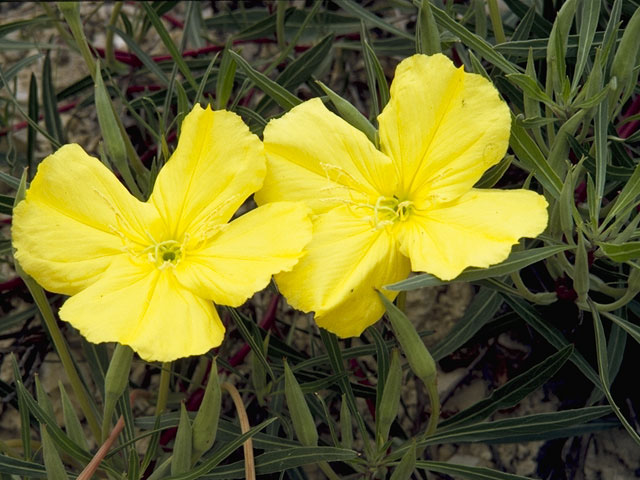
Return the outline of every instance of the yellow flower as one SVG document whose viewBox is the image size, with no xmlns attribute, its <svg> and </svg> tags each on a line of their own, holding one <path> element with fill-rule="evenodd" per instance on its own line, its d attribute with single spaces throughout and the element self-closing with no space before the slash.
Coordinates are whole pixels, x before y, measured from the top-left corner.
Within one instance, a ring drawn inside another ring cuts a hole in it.
<svg viewBox="0 0 640 480">
<path fill-rule="evenodd" d="M 486 267 L 504 260 L 521 237 L 533 237 L 542 232 L 547 224 L 547 203 L 543 197 L 531 191 L 474 189 L 474 185 L 488 168 L 500 161 L 507 149 L 510 132 L 510 112 L 491 83 L 482 77 L 456 68 L 446 56 L 415 55 L 399 63 L 391 88 L 391 99 L 378 118 L 381 149 L 377 150 L 365 135 L 326 109 L 319 98 L 307 101 L 267 125 L 264 133 L 267 173 L 263 187 L 256 195 L 258 204 L 285 199 L 303 201 L 312 208 L 314 215 L 314 234 L 305 255 L 292 271 L 276 275 L 276 282 L 292 306 L 305 311 L 314 311 L 317 324 L 343 337 L 356 336 L 382 316 L 385 308 L 374 290 L 407 277 L 411 270 L 429 272 L 444 280 L 453 279 L 469 266 Z M 384 291 L 389 300 L 397 293 Z"/>
<path fill-rule="evenodd" d="M 14 210 L 12 233 L 16 258 L 25 271 L 50 291 L 71 295 L 60 310 L 60 317 L 74 326 L 92 343 L 115 341 L 131 346 L 143 359 L 165 361 L 206 352 L 222 342 L 224 329 L 213 303 L 236 306 L 267 285 L 273 273 L 291 269 L 297 262 L 311 236 L 311 223 L 305 205 L 287 202 L 264 205 L 227 223 L 246 198 L 261 187 L 265 173 L 265 159 L 262 145 L 237 115 L 226 111 L 213 111 L 196 106 L 183 122 L 181 136 L 175 152 L 160 172 L 149 200 L 143 203 L 134 198 L 99 160 L 89 156 L 78 144 L 65 145 L 42 162 L 24 200 Z"/>
</svg>

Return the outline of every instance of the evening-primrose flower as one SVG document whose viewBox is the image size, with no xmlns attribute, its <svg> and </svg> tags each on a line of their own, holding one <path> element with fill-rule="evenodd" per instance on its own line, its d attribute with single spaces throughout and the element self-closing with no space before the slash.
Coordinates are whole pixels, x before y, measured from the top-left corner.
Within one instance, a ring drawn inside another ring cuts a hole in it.
<svg viewBox="0 0 640 480">
<path fill-rule="evenodd" d="M 245 199 L 261 187 L 265 173 L 265 158 L 262 144 L 237 115 L 226 111 L 213 111 L 196 105 L 184 120 L 178 147 L 159 173 L 149 200 L 142 202 L 133 197 L 99 160 L 90 156 L 77 144 L 66 145 L 42 161 L 24 200 L 14 210 L 12 232 L 15 255 L 22 268 L 46 289 L 71 296 L 60 309 L 60 317 L 74 326 L 92 343 L 114 341 L 129 345 L 145 360 L 169 361 L 181 357 L 204 353 L 222 342 L 224 329 L 213 303 L 236 306 L 267 285 L 273 273 L 291 269 L 298 260 L 312 235 L 307 206 L 290 202 L 281 202 L 264 205 L 227 223 Z"/>
<path fill-rule="evenodd" d="M 510 112 L 491 83 L 484 78 L 455 67 L 446 56 L 440 54 L 431 56 L 415 55 L 399 63 L 391 88 L 391 99 L 378 117 L 380 151 L 362 133 L 325 108 L 320 98 L 307 101 L 267 125 L 264 132 L 267 172 L 263 188 L 256 195 L 258 204 L 280 200 L 304 201 L 314 212 L 314 234 L 305 255 L 292 271 L 276 275 L 276 282 L 292 306 L 307 312 L 314 311 L 317 324 L 343 337 L 356 336 L 382 316 L 384 308 L 375 290 L 406 278 L 411 270 L 428 272 L 444 280 L 452 280 L 467 267 L 486 267 L 504 260 L 521 237 L 534 237 L 543 231 L 547 223 L 547 203 L 541 195 L 527 190 L 477 189 L 473 187 L 487 169 L 501 160 L 507 150 L 510 131 Z M 398 293 L 382 290 L 390 300 Z"/>
</svg>

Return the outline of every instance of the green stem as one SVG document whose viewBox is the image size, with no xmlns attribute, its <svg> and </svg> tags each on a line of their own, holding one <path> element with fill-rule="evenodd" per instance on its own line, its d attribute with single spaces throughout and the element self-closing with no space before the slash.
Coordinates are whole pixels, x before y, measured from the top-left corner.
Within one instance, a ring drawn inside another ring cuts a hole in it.
<svg viewBox="0 0 640 480">
<path fill-rule="evenodd" d="M 396 298 L 396 304 L 398 308 L 399 309 L 404 313 L 406 313 L 406 302 L 407 292 L 405 291 L 401 291 Z"/>
<path fill-rule="evenodd" d="M 427 384 L 427 389 L 430 401 L 431 407 L 431 413 L 428 424 L 427 429 L 425 433 L 425 437 L 427 437 L 434 434 L 436 430 L 440 414 L 440 410 L 441 406 L 437 389 L 437 380 L 435 376 L 434 376 L 433 380 Z"/>
<path fill-rule="evenodd" d="M 633 300 L 638 293 L 639 293 L 639 289 L 633 289 L 629 288 L 622 297 L 611 303 L 605 304 L 601 304 L 596 302 L 592 302 L 596 309 L 600 312 L 611 312 L 623 307 Z"/>
<path fill-rule="evenodd" d="M 106 37 L 105 56 L 107 64 L 112 69 L 116 64 L 115 56 L 114 52 L 113 43 L 114 33 L 115 33 L 113 28 L 108 28 Z M 123 5 L 123 1 L 119 1 L 114 4 L 108 27 L 114 27 L 117 22 L 119 15 Z"/>
<path fill-rule="evenodd" d="M 488 2 L 490 17 L 496 41 L 498 44 L 506 42 L 506 37 L 504 31 L 500 14 L 497 2 L 497 0 L 488 0 Z"/>
<path fill-rule="evenodd" d="M 172 366 L 171 362 L 164 362 L 161 367 L 161 374 L 155 413 L 157 417 L 162 414 L 166 407 L 168 397 L 171 373 Z"/>
<path fill-rule="evenodd" d="M 21 276 L 28 288 L 39 310 L 46 327 L 51 337 L 52 341 L 71 384 L 73 390 L 88 423 L 96 442 L 100 442 L 101 438 L 101 428 L 82 381 L 76 369 L 66 344 L 54 316 L 43 289 L 16 264 L 17 273 Z"/>
</svg>

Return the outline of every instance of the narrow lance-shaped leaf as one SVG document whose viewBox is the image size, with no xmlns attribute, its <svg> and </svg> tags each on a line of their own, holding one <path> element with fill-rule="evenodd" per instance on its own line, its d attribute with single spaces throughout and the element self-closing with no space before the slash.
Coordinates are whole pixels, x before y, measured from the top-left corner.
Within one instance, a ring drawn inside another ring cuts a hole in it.
<svg viewBox="0 0 640 480">
<path fill-rule="evenodd" d="M 191 465 L 192 447 L 192 432 L 190 420 L 184 403 L 181 403 L 180 410 L 180 420 L 174 443 L 171 465 L 171 475 L 177 475 L 189 471 Z"/>
<path fill-rule="evenodd" d="M 515 153 L 517 158 L 523 163 L 526 168 L 532 172 L 547 191 L 556 199 L 559 197 L 562 186 L 562 181 L 551 167 L 537 145 L 523 128 L 515 120 L 512 124 L 510 141 L 509 142 Z"/>
<path fill-rule="evenodd" d="M 94 89 L 96 109 L 101 132 L 103 136 L 107 150 L 111 159 L 121 175 L 130 191 L 141 200 L 142 194 L 134 180 L 129 166 L 126 146 L 116 119 L 110 98 L 108 94 L 101 75 L 99 62 L 97 62 L 95 76 L 95 89 Z"/>
<path fill-rule="evenodd" d="M 228 102 L 232 92 L 236 69 L 236 62 L 230 54 L 231 50 L 230 51 L 231 42 L 228 41 L 222 56 L 218 73 L 216 80 L 216 109 L 222 109 L 226 108 Z"/>
<path fill-rule="evenodd" d="M 624 427 L 636 443 L 640 446 L 640 436 L 632 425 L 628 421 L 623 414 L 613 398 L 609 389 L 610 384 L 608 358 L 606 346 L 606 339 L 599 313 L 593 302 L 589 302 L 593 320 L 596 344 L 596 350 L 599 374 L 601 381 L 601 388 L 614 412 Z"/>
<path fill-rule="evenodd" d="M 342 395 L 340 410 L 341 443 L 343 447 L 348 449 L 352 448 L 353 442 L 353 436 L 352 419 L 350 411 L 347 403 L 345 399 L 345 394 Z"/>
<path fill-rule="evenodd" d="M 36 374 L 35 377 L 36 394 L 38 403 L 41 408 L 45 411 L 50 418 L 55 419 L 56 417 L 54 411 L 53 406 L 50 399 L 48 395 L 45 391 L 43 387 L 38 374 Z"/>
<path fill-rule="evenodd" d="M 301 389 L 293 373 L 285 359 L 284 366 L 285 388 L 285 395 L 294 429 L 299 440 L 304 446 L 313 446 L 317 445 L 318 439 L 318 433 L 316 428 L 314 419 L 310 411 Z"/>
<path fill-rule="evenodd" d="M 256 70 L 245 60 L 238 54 L 230 50 L 230 53 L 236 62 L 245 72 L 248 77 L 263 91 L 268 95 L 285 110 L 288 110 L 301 103 L 303 103 L 297 97 L 275 82 Z"/>
<path fill-rule="evenodd" d="M 387 311 L 387 315 L 391 323 L 393 331 L 408 361 L 412 371 L 426 385 L 432 384 L 437 374 L 435 363 L 432 357 L 421 338 L 417 333 L 413 325 L 402 311 L 388 300 L 385 296 L 378 292 L 381 299 Z"/>
<path fill-rule="evenodd" d="M 176 47 L 168 32 L 162 23 L 157 13 L 151 5 L 147 2 L 141 2 L 147 17 L 153 25 L 156 31 L 169 52 L 173 60 L 193 89 L 197 90 L 198 87 L 188 66 L 181 54 Z"/>
<path fill-rule="evenodd" d="M 215 357 L 211 362 L 210 373 L 202 402 L 194 419 L 192 429 L 193 440 L 192 441 L 192 463 L 195 463 L 204 453 L 210 449 L 215 440 L 218 428 L 221 406 L 221 388 L 219 382 Z"/>
<path fill-rule="evenodd" d="M 454 281 L 461 281 L 472 282 L 488 278 L 505 275 L 513 272 L 518 271 L 527 266 L 566 250 L 571 247 L 565 245 L 536 248 L 524 251 L 513 252 L 506 260 L 499 264 L 484 269 L 476 268 L 468 268 L 457 277 Z M 384 289 L 398 291 L 411 290 L 428 286 L 434 286 L 446 284 L 452 282 L 445 282 L 430 274 L 422 274 L 394 284 L 385 286 Z"/>
<path fill-rule="evenodd" d="M 64 423 L 64 427 L 67 434 L 73 441 L 86 450 L 89 451 L 87 439 L 75 409 L 69 398 L 63 384 L 60 380 L 58 384 L 63 412 Z"/>
<path fill-rule="evenodd" d="M 416 463 L 416 442 L 412 441 L 411 447 L 409 449 L 404 455 L 398 465 L 394 470 L 389 480 L 409 480 L 415 469 Z"/>
<path fill-rule="evenodd" d="M 32 179 L 35 174 L 36 165 L 35 158 L 35 151 L 37 134 L 37 130 L 30 124 L 27 125 L 27 165 L 29 169 L 28 173 L 29 179 Z M 38 87 L 35 75 L 32 73 L 29 86 L 28 113 L 29 117 L 37 124 L 39 117 Z"/>
<path fill-rule="evenodd" d="M 562 367 L 571 355 L 573 351 L 573 345 L 568 345 L 530 369 L 514 378 L 502 386 L 493 391 L 490 396 L 476 403 L 470 407 L 443 421 L 440 425 L 440 432 L 448 428 L 471 424 L 485 419 L 498 410 L 512 407 L 516 405 L 528 395 L 540 387 Z"/>
<path fill-rule="evenodd" d="M 57 450 L 55 444 L 47 432 L 47 429 L 45 425 L 41 425 L 41 432 L 44 464 L 47 472 L 47 476 L 49 479 L 64 480 L 68 479 L 68 477 L 58 451 Z"/>
<path fill-rule="evenodd" d="M 601 0 L 584 0 L 578 4 L 579 34 L 578 49 L 572 83 L 572 90 L 576 89 L 580 81 L 582 73 L 587 62 L 592 45 L 594 36 L 597 26 L 600 12 Z"/>
<path fill-rule="evenodd" d="M 390 428 L 398 413 L 399 408 L 402 383 L 402 369 L 400 365 L 398 349 L 394 349 L 392 353 L 390 367 L 386 379 L 379 378 L 379 381 L 384 381 L 384 390 L 380 401 L 376 410 L 376 441 L 379 447 L 382 447 L 386 442 L 388 438 Z"/>
</svg>

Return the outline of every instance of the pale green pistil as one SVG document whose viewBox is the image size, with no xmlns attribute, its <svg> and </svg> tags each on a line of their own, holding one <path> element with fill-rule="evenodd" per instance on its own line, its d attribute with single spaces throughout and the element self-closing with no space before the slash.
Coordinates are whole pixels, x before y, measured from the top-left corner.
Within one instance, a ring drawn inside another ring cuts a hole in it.
<svg viewBox="0 0 640 480">
<path fill-rule="evenodd" d="M 375 228 L 382 228 L 393 224 L 397 222 L 403 222 L 408 218 L 413 208 L 413 202 L 406 200 L 401 200 L 395 195 L 391 197 L 380 196 L 372 206 L 374 214 L 372 220 Z"/>
<path fill-rule="evenodd" d="M 182 247 L 184 246 L 179 242 L 174 240 L 168 240 L 156 244 L 151 247 L 153 251 L 149 253 L 149 260 L 155 264 L 157 268 L 162 269 L 169 267 L 174 267 L 179 263 L 183 255 Z"/>
</svg>

